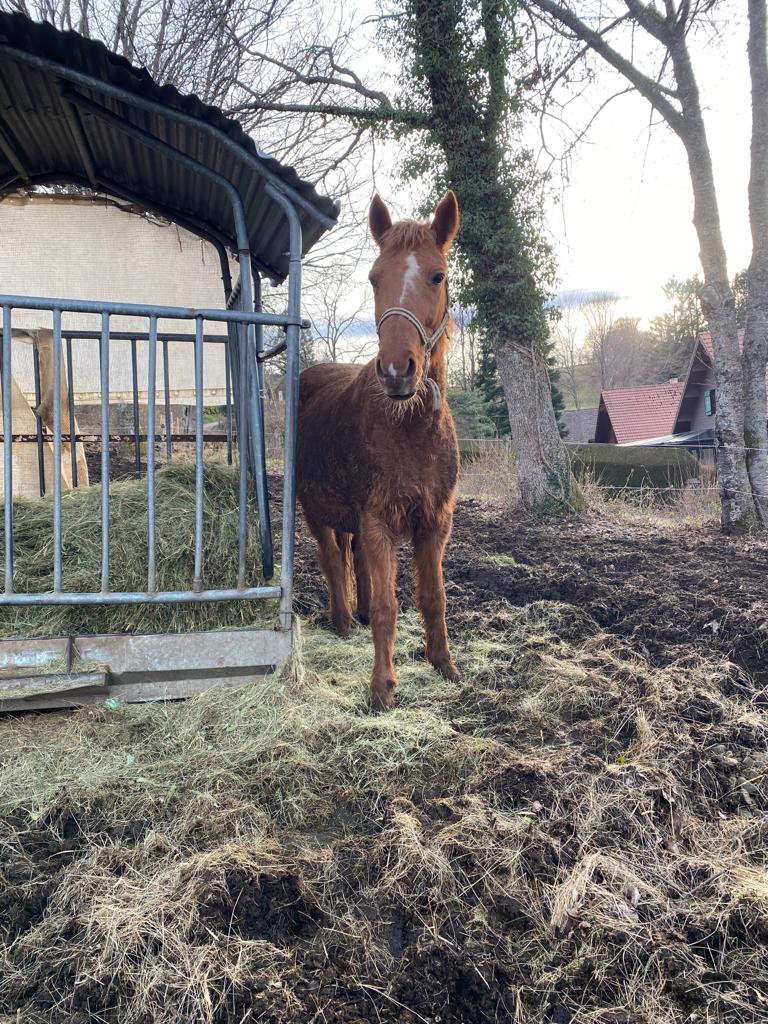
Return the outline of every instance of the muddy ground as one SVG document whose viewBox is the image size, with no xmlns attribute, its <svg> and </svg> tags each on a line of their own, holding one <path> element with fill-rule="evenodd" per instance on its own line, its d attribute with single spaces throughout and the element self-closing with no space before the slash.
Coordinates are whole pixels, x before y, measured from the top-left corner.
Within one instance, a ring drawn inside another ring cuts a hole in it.
<svg viewBox="0 0 768 1024">
<path fill-rule="evenodd" d="M 595 625 L 627 641 L 638 652 L 659 666 L 696 655 L 724 655 L 753 676 L 758 684 L 768 687 L 768 542 L 726 537 L 709 528 L 656 526 L 653 516 L 632 525 L 590 517 L 552 524 L 533 521 L 514 512 L 465 498 L 459 502 L 444 563 L 450 630 L 460 637 L 463 626 L 485 610 L 490 617 L 499 603 L 521 606 L 538 601 L 559 601 L 587 613 L 581 629 L 585 639 Z M 322 621 L 327 597 L 309 533 L 300 523 L 298 559 L 298 610 Z M 398 587 L 401 610 L 414 606 L 406 549 L 401 551 Z"/>
<path fill-rule="evenodd" d="M 113 1024 L 371 1022 L 382 1024 L 760 1024 L 768 1013 L 768 543 L 722 537 L 711 530 L 605 517 L 544 524 L 467 498 L 459 502 L 445 564 L 450 634 L 463 677 L 458 685 L 442 683 L 422 667 L 406 551 L 397 583 L 403 616 L 398 656 L 403 682 L 391 733 L 371 719 L 362 698 L 370 638 L 362 627 L 330 657 L 326 652 L 326 594 L 307 529 L 299 524 L 297 608 L 307 623 L 306 679 L 293 707 L 264 718 L 202 707 L 200 732 L 187 724 L 170 802 L 151 762 L 171 758 L 177 740 L 172 718 L 82 719 L 79 733 L 141 764 L 142 777 L 98 782 L 100 769 L 87 767 L 87 785 L 71 771 L 53 795 L 21 798 L 0 816 L 0 1024 Z M 245 733 L 274 727 L 285 716 L 282 734 L 258 753 Z M 269 855 L 254 852 L 253 816 L 269 840 Z M 207 789 L 224 761 L 224 786 Z"/>
</svg>

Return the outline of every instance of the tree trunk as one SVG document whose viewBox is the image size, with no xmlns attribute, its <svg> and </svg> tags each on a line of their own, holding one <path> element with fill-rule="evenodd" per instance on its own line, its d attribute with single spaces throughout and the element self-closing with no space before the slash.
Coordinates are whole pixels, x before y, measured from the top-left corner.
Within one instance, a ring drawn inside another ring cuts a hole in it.
<svg viewBox="0 0 768 1024">
<path fill-rule="evenodd" d="M 507 402 L 521 501 L 525 507 L 545 511 L 559 511 L 577 504 L 578 489 L 573 481 L 566 447 L 560 437 L 553 409 L 549 380 L 544 358 L 537 347 L 502 342 L 494 344 L 497 368 Z"/>
<path fill-rule="evenodd" d="M 744 395 L 741 356 L 739 351 L 734 297 L 729 281 L 710 151 L 701 110 L 699 92 L 688 52 L 685 36 L 679 36 L 670 46 L 685 126 L 679 132 L 686 149 L 694 197 L 693 221 L 699 242 L 704 281 L 700 299 L 713 342 L 717 400 L 716 413 L 716 441 L 721 502 L 721 525 L 725 532 L 744 532 L 754 528 L 757 522 L 744 456 Z"/>
<path fill-rule="evenodd" d="M 744 434 L 748 475 L 756 512 L 763 527 L 768 526 L 768 439 L 766 397 L 766 363 L 768 359 L 768 66 L 766 18 L 766 0 L 749 0 L 749 38 L 748 49 L 752 97 L 752 120 L 751 163 L 749 189 L 749 210 L 753 247 L 747 278 L 746 325 L 743 354 L 745 421 Z"/>
</svg>

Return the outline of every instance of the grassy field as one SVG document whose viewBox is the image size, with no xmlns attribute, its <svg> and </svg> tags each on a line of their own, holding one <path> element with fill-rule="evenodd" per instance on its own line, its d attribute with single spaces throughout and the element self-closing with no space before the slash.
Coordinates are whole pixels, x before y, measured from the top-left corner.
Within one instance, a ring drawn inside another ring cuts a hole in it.
<svg viewBox="0 0 768 1024">
<path fill-rule="evenodd" d="M 365 691 L 373 652 L 366 628 L 342 642 L 327 630 L 322 584 L 303 530 L 297 561 L 302 635 L 295 663 L 257 687 L 206 694 L 184 704 L 93 708 L 75 713 L 0 718 L 0 1021 L 4 1024 L 224 1024 L 313 1022 L 599 1024 L 752 1024 L 768 1017 L 768 631 L 764 592 L 768 550 L 764 542 L 726 540 L 712 531 L 710 509 L 600 504 L 582 519 L 556 523 L 527 521 L 506 506 L 468 494 L 460 503 L 446 562 L 450 633 L 463 680 L 450 684 L 428 668 L 404 560 L 400 577 L 399 696 L 393 714 L 371 716 Z"/>
</svg>

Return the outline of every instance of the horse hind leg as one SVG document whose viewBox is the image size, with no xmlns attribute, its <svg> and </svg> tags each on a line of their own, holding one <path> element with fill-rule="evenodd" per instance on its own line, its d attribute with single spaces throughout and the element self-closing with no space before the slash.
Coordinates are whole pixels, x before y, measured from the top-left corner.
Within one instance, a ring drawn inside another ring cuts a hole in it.
<svg viewBox="0 0 768 1024">
<path fill-rule="evenodd" d="M 352 548 L 356 587 L 356 617 L 361 624 L 368 625 L 370 621 L 371 587 L 370 573 L 363 554 L 361 539 L 359 535 L 353 535 L 352 540 Z"/>
<path fill-rule="evenodd" d="M 352 620 L 349 599 L 351 535 L 338 532 L 307 519 L 308 525 L 318 544 L 318 559 L 328 587 L 330 602 L 330 616 L 333 627 L 340 636 L 345 637 L 349 635 Z"/>
</svg>

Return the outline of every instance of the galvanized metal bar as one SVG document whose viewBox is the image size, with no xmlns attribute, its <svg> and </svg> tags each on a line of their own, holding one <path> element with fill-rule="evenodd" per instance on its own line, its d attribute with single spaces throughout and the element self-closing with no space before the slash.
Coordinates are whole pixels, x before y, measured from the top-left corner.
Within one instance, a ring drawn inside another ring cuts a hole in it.
<svg viewBox="0 0 768 1024">
<path fill-rule="evenodd" d="M 35 415 L 37 448 L 39 491 L 40 497 L 44 496 L 46 491 L 45 484 L 45 457 L 42 420 L 38 413 L 41 402 L 41 389 L 39 356 L 37 347 L 34 343 L 32 349 L 35 398 Z"/>
<path fill-rule="evenodd" d="M 225 365 L 225 413 L 227 448 L 227 463 L 232 466 L 233 458 L 233 434 L 232 411 L 231 377 L 230 346 L 228 342 L 224 349 Z"/>
<path fill-rule="evenodd" d="M 238 344 L 238 330 L 237 325 L 227 324 L 226 344 L 224 348 L 224 383 L 226 406 L 226 459 L 228 466 L 232 465 L 232 425 L 231 382 L 232 367 L 231 356 L 232 348 Z M 231 308 L 232 290 L 232 275 L 229 266 L 229 259 L 223 246 L 219 246 L 217 250 L 221 269 L 221 283 L 224 289 L 224 301 L 227 309 Z"/>
<path fill-rule="evenodd" d="M 141 443 L 139 439 L 140 426 L 139 417 L 138 382 L 137 353 L 137 347 L 136 338 L 131 338 L 131 359 L 132 381 L 133 405 L 134 443 L 135 477 L 141 479 Z"/>
<path fill-rule="evenodd" d="M 0 595 L 0 606 L 9 605 L 80 605 L 190 603 L 199 603 L 207 601 L 223 601 L 245 599 L 280 598 L 281 590 L 280 586 L 262 586 L 242 589 L 217 589 L 196 591 L 163 591 L 152 594 L 141 592 L 121 592 L 93 593 L 65 592 L 56 594 L 49 592 Z"/>
<path fill-rule="evenodd" d="M 259 519 L 259 533 L 263 576 L 270 580 L 274 574 L 274 559 L 266 466 L 266 451 L 264 421 L 262 372 L 258 362 L 258 355 L 262 342 L 260 326 L 248 326 L 249 445 L 251 452 L 251 468 L 254 479 Z M 253 290 L 253 308 L 258 311 L 261 305 L 261 283 L 258 275 L 254 275 L 252 284 Z M 241 268 L 242 289 L 245 297 L 251 284 L 251 275 Z"/>
<path fill-rule="evenodd" d="M 135 340 L 140 341 L 148 341 L 150 333 L 141 331 L 124 332 L 110 331 L 110 342 Z M 92 331 L 75 329 L 63 331 L 64 338 L 83 340 L 100 340 L 102 331 Z M 158 331 L 157 337 L 159 341 L 166 340 L 174 342 L 182 342 L 194 344 L 195 338 L 194 333 L 188 333 L 162 332 Z M 225 344 L 228 340 L 228 334 L 213 335 L 206 333 L 205 338 L 206 344 L 212 343 Z M 151 314 L 145 314 L 146 318 Z"/>
<path fill-rule="evenodd" d="M 18 295 L 0 294 L 0 304 L 7 304 L 15 308 L 48 311 L 72 312 L 132 316 L 147 318 L 151 315 L 166 319 L 195 320 L 198 316 L 207 321 L 230 323 L 245 322 L 251 324 L 261 323 L 267 326 L 289 326 L 292 321 L 289 314 L 274 314 L 237 309 L 179 307 L 118 302 Z M 304 326 L 306 322 L 300 320 L 297 325 Z"/>
<path fill-rule="evenodd" d="M 74 435 L 76 443 L 100 443 L 102 435 L 98 433 L 78 433 Z M 132 443 L 135 436 L 132 431 L 128 433 L 120 433 L 110 432 L 109 437 L 110 443 Z M 10 437 L 13 443 L 35 443 L 37 439 L 36 434 L 15 432 Z M 204 432 L 205 443 L 213 442 L 225 444 L 227 440 L 227 433 L 214 433 Z M 170 436 L 176 441 L 187 443 L 196 441 L 196 433 L 174 433 Z M 149 436 L 145 433 L 141 433 L 138 438 L 143 444 L 147 441 Z M 0 444 L 5 440 L 5 436 L 0 429 Z"/>
<path fill-rule="evenodd" d="M 147 421 L 147 456 L 148 546 L 148 574 L 147 591 L 151 594 L 156 591 L 155 498 L 155 416 L 156 394 L 157 319 L 152 317 L 150 321 L 148 356 L 148 398 Z"/>
<path fill-rule="evenodd" d="M 105 311 L 102 314 L 102 327 L 100 347 L 101 419 L 102 449 L 101 454 L 101 500 L 102 536 L 101 585 L 102 595 L 109 591 L 109 565 L 110 549 L 109 526 L 109 412 L 109 313 Z"/>
<path fill-rule="evenodd" d="M 195 365 L 196 416 L 196 456 L 195 501 L 194 552 L 194 573 L 193 588 L 196 592 L 202 590 L 203 554 L 203 508 L 204 486 L 203 443 L 203 320 L 199 317 L 196 324 Z"/>
<path fill-rule="evenodd" d="M 172 458 L 172 439 L 169 367 L 168 340 L 163 339 L 163 363 L 164 385 L 164 407 L 165 413 L 166 455 L 169 462 Z"/>
<path fill-rule="evenodd" d="M 61 408 L 61 312 L 56 309 L 53 313 L 53 464 L 52 468 L 53 486 L 53 592 L 58 594 L 61 590 L 62 573 L 61 556 L 62 541 L 61 536 L 61 465 L 62 439 Z"/>
<path fill-rule="evenodd" d="M 324 227 L 329 229 L 335 226 L 336 220 L 325 214 L 268 168 L 264 163 L 221 130 L 196 117 L 145 98 L 139 95 L 55 61 L 0 43 L 0 53 L 10 59 L 30 65 L 65 80 L 122 101 L 131 106 L 142 109 L 193 128 L 213 138 L 237 158 L 244 161 L 249 167 L 291 199 L 294 204 L 303 209 Z"/>
<path fill-rule="evenodd" d="M 283 629 L 291 629 L 292 620 L 293 582 L 295 545 L 296 464 L 296 451 L 298 423 L 300 329 L 301 269 L 301 224 L 293 206 L 283 195 L 267 185 L 267 190 L 273 199 L 284 208 L 290 227 L 290 246 L 288 312 L 294 323 L 287 330 L 286 338 L 287 344 L 285 397 L 285 433 L 281 570 L 280 580 L 282 593 L 280 605 L 280 622 Z"/>
<path fill-rule="evenodd" d="M 70 457 L 72 484 L 73 488 L 78 488 L 78 482 L 76 440 L 76 427 L 74 393 L 72 351 L 72 338 L 68 335 L 66 339 L 66 352 L 68 396 L 68 405 L 70 448 Z"/>
<path fill-rule="evenodd" d="M 13 475 L 12 471 L 13 441 L 3 439 L 4 519 L 5 547 L 5 594 L 10 595 L 13 591 Z M 12 343 L 12 319 L 11 308 L 5 304 L 3 308 L 2 369 L 2 395 L 3 433 L 12 436 L 12 363 L 11 359 Z"/>
<path fill-rule="evenodd" d="M 248 451 L 247 400 L 247 373 L 245 340 L 247 328 L 243 325 L 238 329 L 236 345 L 233 351 L 235 372 L 237 407 L 237 441 L 239 464 L 239 499 L 238 544 L 238 568 L 237 585 L 239 589 L 244 589 L 246 585 L 247 509 L 247 473 Z"/>
</svg>

